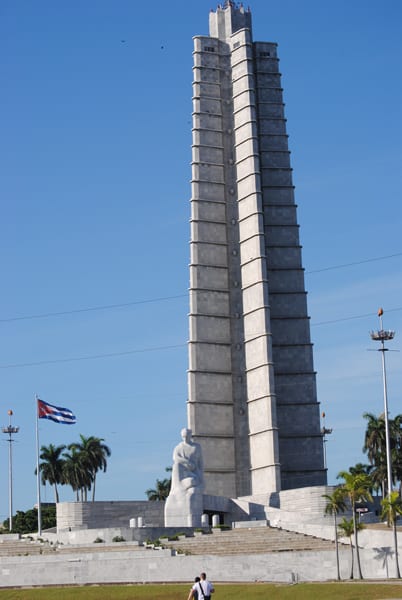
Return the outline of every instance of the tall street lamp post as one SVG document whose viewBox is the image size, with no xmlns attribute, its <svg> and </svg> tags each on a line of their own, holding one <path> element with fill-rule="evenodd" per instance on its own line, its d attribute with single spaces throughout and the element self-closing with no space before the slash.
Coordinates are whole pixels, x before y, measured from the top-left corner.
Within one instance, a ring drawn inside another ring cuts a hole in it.
<svg viewBox="0 0 402 600">
<path fill-rule="evenodd" d="M 13 410 L 8 410 L 9 420 L 9 425 L 1 428 L 3 433 L 8 434 L 9 450 L 9 506 L 9 531 L 13 530 L 12 529 L 13 499 L 13 494 L 12 463 L 12 442 L 15 441 L 12 437 L 12 434 L 18 433 L 20 427 L 15 427 L 11 425 L 11 418 L 13 414 Z"/>
<path fill-rule="evenodd" d="M 327 469 L 327 454 L 326 449 L 327 437 L 325 437 L 333 432 L 332 428 L 327 428 L 325 425 L 325 412 L 322 412 L 323 426 L 321 429 L 321 433 L 323 437 L 324 460 L 324 469 Z"/>
<path fill-rule="evenodd" d="M 393 339 L 395 335 L 395 331 L 389 330 L 384 330 L 382 321 L 383 309 L 379 308 L 378 313 L 380 324 L 380 329 L 376 331 L 371 331 L 370 334 L 372 340 L 380 342 L 381 346 L 378 350 L 381 352 L 382 360 L 383 393 L 384 401 L 384 417 L 385 423 L 386 445 L 387 472 L 388 488 L 388 496 L 390 496 L 392 489 L 392 468 L 390 446 L 389 421 L 387 390 L 386 368 L 385 363 L 385 352 L 389 350 L 385 346 L 385 342 Z"/>
</svg>

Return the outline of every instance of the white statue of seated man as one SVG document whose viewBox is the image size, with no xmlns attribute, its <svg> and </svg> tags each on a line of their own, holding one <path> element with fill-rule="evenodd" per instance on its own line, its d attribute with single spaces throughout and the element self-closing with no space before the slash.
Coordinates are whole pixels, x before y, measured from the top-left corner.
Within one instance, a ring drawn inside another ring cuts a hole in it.
<svg viewBox="0 0 402 600">
<path fill-rule="evenodd" d="M 192 440 L 192 430 L 185 428 L 181 430 L 182 442 L 177 445 L 174 450 L 173 455 L 172 482 L 170 494 L 166 501 L 165 510 L 165 526 L 184 526 L 197 527 L 201 525 L 201 516 L 203 511 L 202 498 L 204 484 L 203 479 L 203 466 L 201 446 Z"/>
</svg>

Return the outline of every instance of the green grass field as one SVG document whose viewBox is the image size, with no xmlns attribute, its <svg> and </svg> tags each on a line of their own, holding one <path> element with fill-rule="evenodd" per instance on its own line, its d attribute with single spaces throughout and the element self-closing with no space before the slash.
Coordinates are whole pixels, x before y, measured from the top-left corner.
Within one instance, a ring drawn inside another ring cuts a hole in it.
<svg viewBox="0 0 402 600">
<path fill-rule="evenodd" d="M 341 583 L 309 583 L 293 585 L 271 584 L 226 584 L 216 585 L 216 591 L 213 596 L 213 600 L 328 600 L 332 599 L 353 600 L 369 600 L 402 599 L 402 583 Z M 33 589 L 0 589 L 0 600 L 150 600 L 187 600 L 190 585 L 177 584 L 155 585 L 138 585 L 66 587 L 39 588 Z"/>
</svg>

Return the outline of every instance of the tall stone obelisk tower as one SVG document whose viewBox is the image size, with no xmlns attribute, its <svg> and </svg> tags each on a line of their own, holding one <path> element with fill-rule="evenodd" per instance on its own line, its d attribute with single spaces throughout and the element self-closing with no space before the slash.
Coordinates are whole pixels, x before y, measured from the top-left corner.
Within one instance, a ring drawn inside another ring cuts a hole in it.
<svg viewBox="0 0 402 600">
<path fill-rule="evenodd" d="M 262 496 L 285 489 L 326 484 L 319 413 L 298 228 L 276 43 L 252 41 L 251 13 L 233 2 L 210 12 L 210 35 L 194 37 L 193 125 L 191 225 L 189 380 L 188 425 L 203 449 L 206 493 L 231 497 Z"/>
</svg>

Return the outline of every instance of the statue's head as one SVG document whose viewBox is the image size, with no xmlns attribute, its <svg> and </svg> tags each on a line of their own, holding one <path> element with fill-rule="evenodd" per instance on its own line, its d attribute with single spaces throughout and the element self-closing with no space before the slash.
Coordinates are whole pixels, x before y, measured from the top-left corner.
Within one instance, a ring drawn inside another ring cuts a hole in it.
<svg viewBox="0 0 402 600">
<path fill-rule="evenodd" d="M 191 441 L 192 435 L 192 430 L 187 428 L 183 428 L 181 431 L 181 436 L 183 440 L 188 442 Z"/>
</svg>

